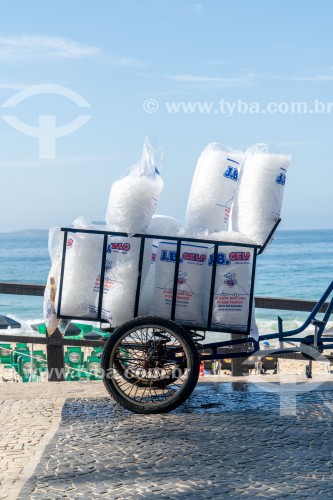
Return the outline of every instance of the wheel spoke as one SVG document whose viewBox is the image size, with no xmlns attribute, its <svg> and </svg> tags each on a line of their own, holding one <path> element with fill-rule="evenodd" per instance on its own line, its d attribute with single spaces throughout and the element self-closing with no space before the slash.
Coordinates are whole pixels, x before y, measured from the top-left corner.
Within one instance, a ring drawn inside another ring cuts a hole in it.
<svg viewBox="0 0 333 500">
<path fill-rule="evenodd" d="M 121 368 L 117 368 L 120 378 L 117 382 L 119 389 L 123 391 L 126 396 L 137 401 L 149 403 L 158 400 L 164 400 L 174 396 L 174 395 L 182 386 L 182 374 L 172 374 L 180 369 L 186 358 L 186 354 L 184 348 L 176 337 L 172 333 L 161 328 L 139 328 L 130 332 L 122 338 L 118 345 L 116 359 Z M 168 382 L 174 384 L 177 379 L 179 385 L 174 385 L 174 388 L 169 387 Z M 175 357 L 176 353 L 180 355 L 178 359 Z"/>
<path fill-rule="evenodd" d="M 108 368 L 112 370 L 113 376 L 107 381 L 103 375 L 104 382 L 111 395 L 124 406 L 142 413 L 154 413 L 163 411 L 167 408 L 175 407 L 187 398 L 195 386 L 196 381 L 195 377 L 199 370 L 199 365 L 195 359 L 197 355 L 195 346 L 188 333 L 172 321 L 161 318 L 150 317 L 134 319 L 115 330 L 114 336 L 109 339 L 110 348 L 108 358 L 104 357 L 104 370 L 106 359 L 108 363 Z M 192 378 L 185 376 L 187 369 L 192 369 L 194 363 L 195 369 Z"/>
</svg>

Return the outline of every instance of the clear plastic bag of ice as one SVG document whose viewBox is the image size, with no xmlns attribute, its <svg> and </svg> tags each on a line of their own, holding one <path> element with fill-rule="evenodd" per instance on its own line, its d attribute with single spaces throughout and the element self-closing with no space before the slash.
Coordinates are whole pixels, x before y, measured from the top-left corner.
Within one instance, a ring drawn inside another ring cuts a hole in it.
<svg viewBox="0 0 333 500">
<path fill-rule="evenodd" d="M 146 277 L 144 281 L 142 281 L 141 286 L 139 310 L 139 315 L 146 315 L 150 313 L 151 305 L 153 300 L 155 276 L 156 263 L 159 240 L 153 240 L 150 238 L 146 238 L 145 257 L 144 262 L 146 266 L 148 261 L 146 257 L 150 251 L 151 257 L 149 261 L 148 270 L 144 267 L 143 275 Z M 154 215 L 148 228 L 148 234 L 159 236 L 179 236 L 184 234 L 184 230 L 179 221 L 172 217 L 163 215 Z"/>
<path fill-rule="evenodd" d="M 49 336 L 55 331 L 58 326 L 60 321 L 57 317 L 57 307 L 56 298 L 61 268 L 63 238 L 63 234 L 58 226 L 49 230 L 48 248 L 51 261 L 51 267 L 48 275 L 47 282 L 44 294 L 44 320 Z"/>
<path fill-rule="evenodd" d="M 131 235 L 137 233 L 146 232 L 156 208 L 157 203 L 163 187 L 163 181 L 159 173 L 161 153 L 154 148 L 146 137 L 143 147 L 142 157 L 138 163 L 134 165 L 128 175 L 114 182 L 111 188 L 106 215 L 106 223 L 111 230 L 125 232 Z"/>
<path fill-rule="evenodd" d="M 233 204 L 231 218 L 231 229 L 247 236 L 253 240 L 259 245 L 263 245 L 272 230 L 275 223 L 280 216 L 286 179 L 286 175 L 290 160 L 290 156 L 278 154 L 269 154 L 266 145 L 258 145 L 249 149 L 245 154 L 241 172 L 240 180 Z"/>
<path fill-rule="evenodd" d="M 217 143 L 210 143 L 204 150 L 200 156 L 197 163 L 193 178 L 187 206 L 186 219 L 186 227 L 190 229 L 216 231 L 224 230 L 228 228 L 228 221 L 236 187 L 239 179 L 239 171 L 242 161 L 243 155 L 241 151 L 235 151 L 228 148 L 224 147 Z"/>
<path fill-rule="evenodd" d="M 67 233 L 66 251 L 61 306 L 61 314 L 67 316 L 80 317 L 84 318 L 93 317 L 97 317 L 98 301 L 103 249 L 103 235 L 99 234 L 74 232 Z M 79 217 L 73 222 L 72 227 L 78 229 L 97 230 L 97 227 L 82 217 Z"/>
<path fill-rule="evenodd" d="M 115 182 L 111 188 L 106 217 L 108 230 L 128 233 L 128 237 L 109 236 L 106 261 L 105 288 L 103 302 L 103 317 L 110 322 L 113 326 L 117 326 L 131 319 L 134 315 L 135 300 L 138 281 L 138 266 L 140 251 L 140 238 L 132 237 L 136 233 L 146 233 L 152 219 L 160 195 L 163 187 L 163 182 L 159 172 L 161 157 L 161 152 L 152 146 L 147 137 L 144 142 L 142 156 L 139 162 L 133 167 L 127 176 Z M 152 239 L 147 239 L 145 243 L 141 279 L 141 287 L 143 287 L 150 267 L 152 254 Z"/>
</svg>

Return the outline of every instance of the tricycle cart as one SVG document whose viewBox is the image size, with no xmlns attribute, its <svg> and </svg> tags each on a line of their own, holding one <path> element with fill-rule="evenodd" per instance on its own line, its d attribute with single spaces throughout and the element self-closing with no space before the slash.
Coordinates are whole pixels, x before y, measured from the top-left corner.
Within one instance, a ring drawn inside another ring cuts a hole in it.
<svg viewBox="0 0 333 500">
<path fill-rule="evenodd" d="M 167 237 L 159 235 L 137 234 L 131 237 L 140 239 L 140 247 L 133 319 L 115 328 L 109 325 L 110 337 L 106 342 L 101 362 L 104 385 L 112 397 L 125 408 L 137 413 L 163 413 L 174 409 L 183 403 L 190 396 L 198 381 L 201 357 L 206 360 L 267 355 L 267 351 L 260 353 L 259 341 L 279 338 L 280 349 L 273 353 L 300 352 L 310 360 L 325 349 L 333 347 L 333 337 L 322 337 L 333 308 L 333 296 L 328 306 L 322 322 L 315 317 L 333 291 L 333 281 L 301 327 L 291 331 L 283 331 L 283 321 L 278 317 L 278 333 L 262 335 L 257 339 L 251 336 L 251 319 L 254 296 L 255 266 L 257 255 L 261 254 L 272 237 L 280 221 L 278 219 L 263 246 L 238 243 L 180 237 Z M 63 319 L 75 319 L 105 322 L 102 312 L 104 284 L 106 269 L 106 255 L 109 238 L 130 236 L 126 233 L 69 228 L 62 228 L 64 235 L 63 253 L 58 296 L 57 317 Z M 67 242 L 70 235 L 75 233 L 98 234 L 103 236 L 103 248 L 99 282 L 98 306 L 96 312 L 88 317 L 62 315 L 62 299 L 65 269 Z M 236 328 L 217 328 L 212 322 L 212 316 L 216 274 L 220 249 L 228 245 L 252 252 L 253 260 L 249 300 L 247 327 L 240 330 Z M 189 325 L 177 320 L 177 299 L 178 275 L 181 258 L 182 245 L 192 242 L 213 245 L 213 255 L 211 266 L 209 303 L 206 324 L 202 326 Z M 168 240 L 173 241 L 176 246 L 170 317 L 150 316 L 139 316 L 140 295 L 145 243 L 147 239 L 163 241 Z M 236 339 L 218 342 L 204 342 L 208 331 L 228 333 L 239 336 Z M 295 336 L 301 334 L 311 323 L 315 328 L 314 334 L 303 337 Z M 294 342 L 293 347 L 284 348 L 284 342 Z"/>
</svg>

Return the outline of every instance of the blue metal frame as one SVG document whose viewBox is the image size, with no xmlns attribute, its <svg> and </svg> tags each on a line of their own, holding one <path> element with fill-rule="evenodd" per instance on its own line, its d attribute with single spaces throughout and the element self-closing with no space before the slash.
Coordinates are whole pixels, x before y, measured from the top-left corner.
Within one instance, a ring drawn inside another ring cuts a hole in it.
<svg viewBox="0 0 333 500">
<path fill-rule="evenodd" d="M 282 319 L 278 317 L 279 323 L 279 333 L 267 334 L 260 336 L 260 340 L 278 339 L 282 341 L 286 341 L 290 340 L 293 341 L 296 339 L 288 339 L 288 337 L 291 337 L 303 332 L 311 323 L 322 307 L 326 301 L 333 291 L 333 281 L 332 281 L 304 323 L 297 329 L 284 332 L 282 326 Z M 321 341 L 324 330 L 331 314 L 333 309 L 333 297 L 332 297 L 322 321 L 326 324 L 318 328 L 318 341 Z M 297 341 L 305 341 L 308 339 L 304 338 L 298 338 Z"/>
<path fill-rule="evenodd" d="M 317 335 L 319 350 L 333 349 L 333 337 L 322 337 L 329 319 L 333 310 L 333 280 L 313 309 L 304 323 L 298 328 L 294 330 L 283 331 L 283 320 L 278 316 L 278 323 L 279 331 L 276 333 L 260 335 L 258 340 L 249 337 L 233 340 L 205 344 L 201 347 L 205 350 L 211 349 L 211 354 L 205 355 L 203 359 L 208 360 L 228 358 L 245 357 L 251 356 L 255 353 L 259 355 L 259 343 L 264 340 L 279 339 L 280 342 L 295 342 L 307 345 L 312 345 L 314 340 L 314 336 L 297 337 L 296 340 L 294 337 L 305 330 L 314 320 L 328 298 L 332 293 L 332 296 L 325 313 L 322 321 L 322 325 L 318 327 Z M 241 345 L 247 343 L 253 343 L 253 349 L 237 352 L 228 352 L 222 353 L 217 351 L 221 348 L 229 348 L 233 346 Z M 274 354 L 288 353 L 295 352 L 300 352 L 300 349 L 296 346 L 289 348 L 274 349 Z M 261 356 L 269 355 L 269 351 L 262 351 Z"/>
</svg>

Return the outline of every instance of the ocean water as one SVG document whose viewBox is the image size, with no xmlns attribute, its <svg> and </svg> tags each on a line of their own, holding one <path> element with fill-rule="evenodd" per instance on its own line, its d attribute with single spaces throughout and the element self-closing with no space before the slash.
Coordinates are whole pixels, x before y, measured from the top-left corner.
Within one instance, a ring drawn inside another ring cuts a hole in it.
<svg viewBox="0 0 333 500">
<path fill-rule="evenodd" d="M 318 300 L 333 279 L 333 230 L 291 231 L 281 231 L 277 232 L 274 240 L 262 255 L 258 257 L 257 266 L 255 293 L 258 296 L 300 298 Z M 47 232 L 36 233 L 21 233 L 10 235 L 0 235 L 0 281 L 40 283 L 45 283 L 50 265 L 47 243 Z M 30 323 L 41 322 L 43 315 L 43 297 L 31 297 L 0 294 L 0 314 L 8 315 L 20 321 L 25 331 L 30 330 Z M 308 314 L 299 312 L 256 309 L 256 316 L 260 333 L 277 331 L 277 315 L 283 316 L 285 329 L 295 328 L 303 322 Z"/>
<path fill-rule="evenodd" d="M 263 254 L 258 257 L 256 277 L 255 296 L 263 296 L 319 300 L 333 279 L 333 230 L 298 230 L 296 231 L 278 231 L 273 241 Z M 260 333 L 277 331 L 277 316 L 280 315 L 284 320 L 284 330 L 296 328 L 302 324 L 308 315 L 308 313 L 289 311 L 280 311 L 257 309 L 256 314 Z M 323 314 L 317 317 L 322 318 Z"/>
<path fill-rule="evenodd" d="M 42 231 L 35 234 L 25 233 L 26 232 L 10 235 L 0 235 L 0 281 L 12 282 L 45 283 L 47 278 L 50 262 L 48 251 L 48 236 L 47 231 Z M 0 294 L 0 313 L 11 317 L 19 321 L 22 325 L 24 331 L 29 331 L 31 323 L 43 322 L 43 298 L 14 295 L 8 295 Z"/>
</svg>

